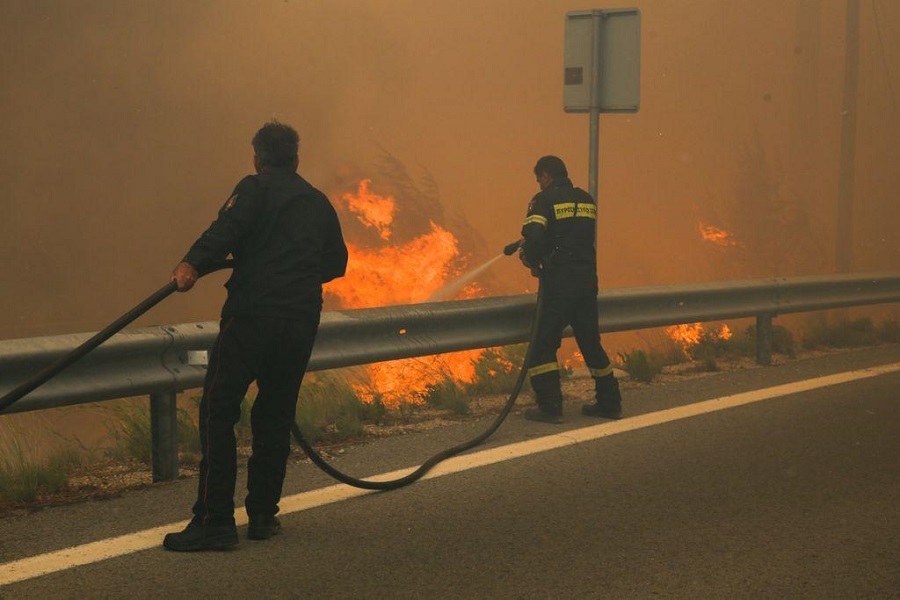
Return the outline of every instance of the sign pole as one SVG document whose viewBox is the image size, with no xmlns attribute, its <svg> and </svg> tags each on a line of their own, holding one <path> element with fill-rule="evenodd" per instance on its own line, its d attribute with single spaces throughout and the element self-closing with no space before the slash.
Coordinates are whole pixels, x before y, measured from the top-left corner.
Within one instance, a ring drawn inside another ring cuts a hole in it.
<svg viewBox="0 0 900 600">
<path fill-rule="evenodd" d="M 600 64 L 602 13 L 598 11 L 592 11 L 592 37 L 591 41 L 592 67 L 590 95 L 589 154 L 589 172 L 588 176 L 589 192 L 599 207 L 598 188 L 599 154 L 599 125 L 600 107 L 599 102 Z M 596 219 L 597 234 L 599 234 L 599 219 Z M 597 237 L 599 236 L 595 234 L 595 246 Z"/>
<path fill-rule="evenodd" d="M 564 74 L 564 108 L 565 112 L 588 113 L 590 117 L 589 130 L 588 191 L 599 206 L 599 148 L 600 114 L 606 112 L 633 113 L 639 111 L 640 35 L 640 11 L 636 9 L 570 11 L 566 15 Z M 597 219 L 597 232 L 599 235 L 599 219 Z"/>
<path fill-rule="evenodd" d="M 598 187 L 599 157 L 599 138 L 600 116 L 600 109 L 594 108 L 590 110 L 589 141 L 589 158 L 588 191 L 599 208 Z M 595 247 L 599 232 L 599 217 L 596 221 L 597 234 L 595 237 Z"/>
</svg>

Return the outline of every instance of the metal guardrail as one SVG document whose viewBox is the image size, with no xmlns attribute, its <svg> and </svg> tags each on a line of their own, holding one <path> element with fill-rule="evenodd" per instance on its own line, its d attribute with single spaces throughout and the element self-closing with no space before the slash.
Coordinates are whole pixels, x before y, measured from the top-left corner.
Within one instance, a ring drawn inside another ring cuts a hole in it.
<svg viewBox="0 0 900 600">
<path fill-rule="evenodd" d="M 900 272 L 845 275 L 779 278 L 684 285 L 603 290 L 598 298 L 601 332 L 605 333 L 704 321 L 757 317 L 757 361 L 767 365 L 771 358 L 771 321 L 775 315 L 863 305 L 900 302 Z M 534 295 L 522 295 L 460 301 L 324 312 L 309 369 L 320 370 L 463 350 L 526 342 L 534 310 Z M 151 398 L 151 420 L 161 439 L 175 437 L 175 393 L 202 386 L 206 368 L 190 358 L 211 348 L 219 329 L 216 321 L 135 329 L 117 334 L 79 362 L 7 409 L 12 413 L 149 394 Z M 73 334 L 25 339 L 0 341 L 0 396 L 89 338 L 93 334 Z M 165 447 L 175 443 L 153 440 L 161 461 L 170 465 L 154 475 L 164 480 L 177 473 L 177 452 Z"/>
</svg>

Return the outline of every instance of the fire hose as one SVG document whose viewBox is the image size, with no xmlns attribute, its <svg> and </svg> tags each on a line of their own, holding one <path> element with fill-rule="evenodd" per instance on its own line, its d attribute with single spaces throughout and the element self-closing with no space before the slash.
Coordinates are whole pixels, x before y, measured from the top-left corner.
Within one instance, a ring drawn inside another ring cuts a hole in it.
<svg viewBox="0 0 900 600">
<path fill-rule="evenodd" d="M 391 490 L 406 486 L 418 480 L 438 463 L 483 443 L 497 430 L 514 406 L 523 385 L 534 341 L 537 333 L 543 300 L 542 280 L 539 276 L 536 311 L 524 360 L 514 387 L 506 403 L 491 425 L 477 437 L 436 454 L 408 475 L 390 481 L 373 481 L 355 478 L 340 471 L 328 463 L 305 439 L 296 422 L 291 423 L 291 431 L 296 442 L 314 464 L 336 480 L 354 487 L 373 490 Z M 69 353 L 58 359 L 0 398 L 0 414 L 17 401 L 54 377 L 80 359 L 177 290 L 176 282 L 171 281 Z M 232 260 L 200 273 L 200 277 L 232 266 Z M 508 256 L 514 254 L 521 244 L 520 240 L 505 246 L 503 253 Z"/>
</svg>

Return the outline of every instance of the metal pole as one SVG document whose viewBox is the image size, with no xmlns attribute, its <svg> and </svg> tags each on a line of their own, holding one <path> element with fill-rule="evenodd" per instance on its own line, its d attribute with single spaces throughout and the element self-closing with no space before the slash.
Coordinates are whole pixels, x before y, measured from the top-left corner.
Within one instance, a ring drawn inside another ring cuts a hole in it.
<svg viewBox="0 0 900 600">
<path fill-rule="evenodd" d="M 152 477 L 154 482 L 175 480 L 178 476 L 178 444 L 176 394 L 172 392 L 158 392 L 150 395 L 150 409 L 152 448 Z"/>
<path fill-rule="evenodd" d="M 589 172 L 588 181 L 589 187 L 588 191 L 595 200 L 597 200 L 598 186 L 598 165 L 599 143 L 599 117 L 600 113 L 599 109 L 593 108 L 590 113 L 589 152 Z"/>
<path fill-rule="evenodd" d="M 599 131 L 599 116 L 600 112 L 598 108 L 592 108 L 590 114 L 590 132 L 589 155 L 589 193 L 594 200 L 597 208 L 595 223 L 594 249 L 597 265 L 598 279 L 599 277 L 599 266 L 600 260 L 598 254 L 600 234 L 600 203 L 598 195 Z"/>
<path fill-rule="evenodd" d="M 772 364 L 772 322 L 774 314 L 762 314 L 757 316 L 756 329 L 756 361 L 758 365 L 768 366 Z"/>
<path fill-rule="evenodd" d="M 588 191 L 598 206 L 598 216 L 596 220 L 595 251 L 599 244 L 599 209 L 598 186 L 599 154 L 599 137 L 600 97 L 599 83 L 601 78 L 599 73 L 600 67 L 600 38 L 602 27 L 602 11 L 595 11 L 593 15 L 592 58 L 592 85 L 590 95 L 589 155 Z"/>
</svg>

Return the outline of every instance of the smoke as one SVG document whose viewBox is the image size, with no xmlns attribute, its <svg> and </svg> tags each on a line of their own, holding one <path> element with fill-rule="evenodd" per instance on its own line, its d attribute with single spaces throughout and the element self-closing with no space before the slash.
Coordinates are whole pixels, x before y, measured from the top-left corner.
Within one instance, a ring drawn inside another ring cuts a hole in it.
<svg viewBox="0 0 900 600">
<path fill-rule="evenodd" d="M 476 266 L 517 236 L 528 200 L 537 191 L 530 171 L 537 157 L 553 153 L 565 159 L 576 185 L 587 187 L 587 117 L 562 112 L 562 53 L 565 12 L 585 7 L 575 0 L 333 1 L 5 0 L 0 5 L 0 51 L 5 58 L 0 79 L 0 186 L 0 291 L 0 339 L 97 329 L 166 282 L 171 268 L 210 221 L 237 181 L 252 170 L 249 140 L 262 123 L 274 117 L 296 126 L 301 135 L 301 174 L 332 195 L 348 188 L 346 164 L 383 186 L 398 186 L 381 161 L 387 156 L 434 181 L 443 214 L 472 226 L 467 248 Z M 609 287 L 828 272 L 834 240 L 843 73 L 844 3 L 809 0 L 699 0 L 688 3 L 635 0 L 642 13 L 642 96 L 639 114 L 602 116 L 600 139 L 600 284 Z M 855 270 L 894 269 L 900 255 L 895 141 L 900 131 L 896 94 L 900 91 L 900 48 L 888 42 L 900 34 L 900 9 L 889 2 L 874 0 L 862 9 L 854 246 Z M 225 275 L 214 275 L 155 309 L 140 324 L 199 321 L 217 318 Z M 731 230 L 746 246 L 732 255 L 703 242 L 696 231 L 699 220 Z M 511 260 L 497 263 L 507 287 L 495 293 L 521 293 L 530 280 Z"/>
</svg>

